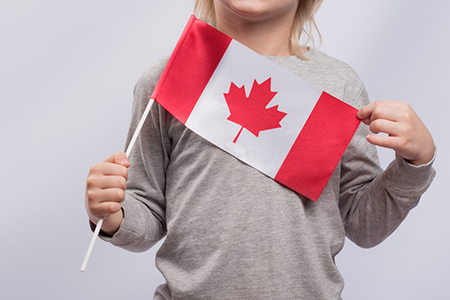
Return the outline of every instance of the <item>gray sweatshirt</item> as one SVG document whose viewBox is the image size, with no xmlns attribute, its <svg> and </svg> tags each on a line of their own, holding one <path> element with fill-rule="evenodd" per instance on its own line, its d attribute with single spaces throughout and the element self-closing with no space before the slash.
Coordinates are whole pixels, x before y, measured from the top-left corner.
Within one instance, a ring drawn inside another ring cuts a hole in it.
<svg viewBox="0 0 450 300">
<path fill-rule="evenodd" d="M 129 179 L 123 208 L 125 217 L 118 232 L 112 237 L 101 237 L 113 244 L 131 251 L 146 251 L 165 236 L 164 241 L 156 256 L 156 265 L 166 279 L 166 283 L 157 288 L 153 299 L 284 299 L 340 299 L 344 283 L 333 258 L 342 250 L 346 236 L 361 247 L 372 247 L 380 243 L 396 229 L 431 183 L 435 173 L 431 165 L 413 166 L 398 156 L 384 172 L 380 169 L 375 147 L 366 141 L 368 127 L 361 124 L 345 153 L 317 202 L 305 198 L 231 156 L 189 130 L 159 105 L 155 103 L 130 156 Z M 353 70 L 347 65 L 316 50 L 310 50 L 306 55 L 309 60 L 302 60 L 296 57 L 266 57 L 291 72 L 323 90 L 359 109 L 369 102 L 364 86 Z M 144 73 L 135 87 L 133 113 L 128 143 L 168 58 L 163 58 Z"/>
</svg>

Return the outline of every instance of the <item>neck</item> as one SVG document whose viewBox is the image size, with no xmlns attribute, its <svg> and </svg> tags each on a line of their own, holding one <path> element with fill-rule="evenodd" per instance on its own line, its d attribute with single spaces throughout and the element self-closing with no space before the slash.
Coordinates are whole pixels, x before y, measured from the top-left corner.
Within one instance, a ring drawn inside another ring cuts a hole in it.
<svg viewBox="0 0 450 300">
<path fill-rule="evenodd" d="M 228 24 L 225 26 L 222 24 L 218 26 L 219 30 L 253 50 L 262 55 L 285 56 L 293 55 L 289 41 L 289 34 L 287 35 L 283 32 L 281 32 L 272 27 L 263 30 L 260 26 L 252 28 L 246 27 L 244 32 L 239 25 L 232 24 Z"/>
<path fill-rule="evenodd" d="M 291 22 L 279 21 L 272 19 L 265 21 L 260 20 L 256 21 L 242 18 L 233 18 L 233 15 L 217 14 L 217 28 L 221 31 L 249 48 L 262 55 L 281 56 L 290 56 L 295 55 L 291 47 L 290 42 Z M 306 48 L 301 48 L 302 53 L 308 52 Z"/>
</svg>

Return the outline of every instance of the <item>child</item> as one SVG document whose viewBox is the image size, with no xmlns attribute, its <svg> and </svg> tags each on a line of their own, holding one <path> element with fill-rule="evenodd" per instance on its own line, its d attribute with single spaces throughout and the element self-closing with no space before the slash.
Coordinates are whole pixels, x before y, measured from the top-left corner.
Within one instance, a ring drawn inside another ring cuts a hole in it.
<svg viewBox="0 0 450 300">
<path fill-rule="evenodd" d="M 408 104 L 392 101 L 369 102 L 363 84 L 349 66 L 316 50 L 298 46 L 298 34 L 307 22 L 314 26 L 313 16 L 322 1 L 316 0 L 196 0 L 196 11 L 203 19 L 233 38 L 314 85 L 359 109 L 358 117 L 363 121 L 317 202 L 305 198 L 231 156 L 189 130 L 160 106 L 154 105 L 131 155 L 131 164 L 123 152 L 119 152 L 92 167 L 87 180 L 86 207 L 93 226 L 103 216 L 102 238 L 130 251 L 145 251 L 165 236 L 165 240 L 157 254 L 156 264 L 167 282 L 156 289 L 154 299 L 341 299 L 343 280 L 333 260 L 343 247 L 345 236 L 362 247 L 372 247 L 381 242 L 395 230 L 428 187 L 435 173 L 431 166 L 434 156 L 434 143 L 428 130 Z M 130 137 L 167 61 L 165 57 L 141 76 L 136 86 Z M 385 171 L 379 168 L 375 145 L 391 148 L 397 153 L 395 159 Z M 369 129 L 374 133 L 384 132 L 389 136 L 369 135 Z"/>
</svg>

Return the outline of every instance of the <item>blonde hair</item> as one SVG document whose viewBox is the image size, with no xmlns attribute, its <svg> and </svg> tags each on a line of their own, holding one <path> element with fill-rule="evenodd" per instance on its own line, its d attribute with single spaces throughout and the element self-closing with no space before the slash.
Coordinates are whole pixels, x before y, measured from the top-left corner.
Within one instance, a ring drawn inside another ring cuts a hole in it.
<svg viewBox="0 0 450 300">
<path fill-rule="evenodd" d="M 320 43 L 322 39 L 314 18 L 314 16 L 324 0 L 299 0 L 299 2 L 291 29 L 290 42 L 292 52 L 303 59 L 307 59 L 302 54 L 300 48 L 300 37 L 304 34 L 306 39 L 303 46 L 305 46 L 310 42 L 315 48 L 315 43 L 313 33 L 313 29 L 318 33 Z M 214 4 L 214 0 L 195 0 L 194 13 L 197 17 L 216 28 L 217 24 Z"/>
</svg>

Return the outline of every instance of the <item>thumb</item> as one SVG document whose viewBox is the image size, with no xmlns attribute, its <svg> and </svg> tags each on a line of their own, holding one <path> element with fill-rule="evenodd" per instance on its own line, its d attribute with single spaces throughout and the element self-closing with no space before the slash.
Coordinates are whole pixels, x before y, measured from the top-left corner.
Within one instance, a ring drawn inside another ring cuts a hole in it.
<svg viewBox="0 0 450 300">
<path fill-rule="evenodd" d="M 372 110 L 371 109 L 369 106 L 365 106 L 358 111 L 357 116 L 361 121 L 367 125 L 369 125 L 371 121 Z"/>
<path fill-rule="evenodd" d="M 104 163 L 105 162 L 107 162 L 121 165 L 127 168 L 131 165 L 126 155 L 123 151 L 119 151 L 105 159 Z"/>
</svg>

